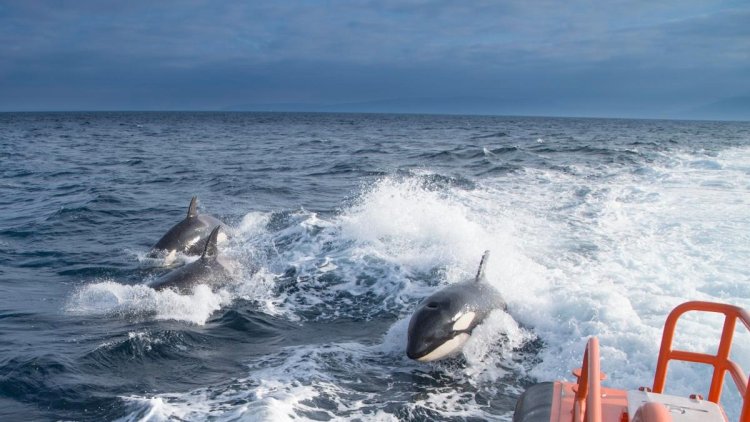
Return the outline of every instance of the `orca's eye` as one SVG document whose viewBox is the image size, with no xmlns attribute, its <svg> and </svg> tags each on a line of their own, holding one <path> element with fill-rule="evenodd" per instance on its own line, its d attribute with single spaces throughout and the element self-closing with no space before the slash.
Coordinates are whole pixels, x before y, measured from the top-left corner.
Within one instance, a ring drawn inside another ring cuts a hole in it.
<svg viewBox="0 0 750 422">
<path fill-rule="evenodd" d="M 438 308 L 438 304 L 435 302 L 431 302 L 426 305 L 426 307 L 429 309 L 436 309 Z"/>
</svg>

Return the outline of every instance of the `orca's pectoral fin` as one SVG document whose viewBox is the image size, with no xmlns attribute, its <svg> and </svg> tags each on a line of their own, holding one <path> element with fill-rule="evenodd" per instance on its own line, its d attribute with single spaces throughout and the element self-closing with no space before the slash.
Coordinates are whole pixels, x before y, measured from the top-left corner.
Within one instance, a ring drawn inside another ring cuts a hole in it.
<svg viewBox="0 0 750 422">
<path fill-rule="evenodd" d="M 222 226 L 216 226 L 212 231 L 207 239 L 205 248 L 202 254 L 201 259 L 206 259 L 216 257 L 218 253 L 218 245 L 217 247 L 218 239 L 218 234 Z"/>
<path fill-rule="evenodd" d="M 484 253 L 480 262 L 478 271 L 475 279 L 478 283 L 479 282 L 485 279 L 485 271 L 487 263 L 489 258 L 490 252 L 491 251 L 487 250 Z"/>
<path fill-rule="evenodd" d="M 197 196 L 193 196 L 190 203 L 188 210 L 187 217 L 188 219 L 193 218 L 197 216 Z"/>
</svg>

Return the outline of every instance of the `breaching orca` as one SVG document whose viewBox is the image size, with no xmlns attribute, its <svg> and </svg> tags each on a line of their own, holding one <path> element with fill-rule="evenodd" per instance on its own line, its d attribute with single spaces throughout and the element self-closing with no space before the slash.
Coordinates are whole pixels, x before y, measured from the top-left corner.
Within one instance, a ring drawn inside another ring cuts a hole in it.
<svg viewBox="0 0 750 422">
<path fill-rule="evenodd" d="M 203 253 L 199 259 L 182 267 L 178 268 L 151 282 L 147 285 L 157 290 L 162 290 L 168 288 L 174 288 L 182 293 L 189 293 L 193 286 L 200 284 L 206 284 L 211 286 L 222 285 L 231 281 L 231 276 L 232 272 L 231 265 L 223 260 L 218 254 L 217 240 L 221 227 L 217 226 L 213 230 L 207 239 Z"/>
<path fill-rule="evenodd" d="M 221 221 L 209 215 L 199 215 L 197 211 L 197 197 L 193 196 L 191 200 L 186 218 L 175 225 L 153 246 L 148 256 L 154 258 L 165 254 L 168 258 L 178 251 L 187 255 L 198 255 L 202 253 L 206 246 L 206 241 L 209 235 L 216 226 L 224 226 Z"/>
<path fill-rule="evenodd" d="M 494 309 L 506 309 L 506 304 L 497 290 L 485 280 L 485 269 L 490 251 L 485 251 L 475 278 L 447 286 L 423 300 L 411 318 L 408 329 L 407 357 L 423 362 L 435 361 L 456 354 L 468 340 L 474 328 Z"/>
</svg>

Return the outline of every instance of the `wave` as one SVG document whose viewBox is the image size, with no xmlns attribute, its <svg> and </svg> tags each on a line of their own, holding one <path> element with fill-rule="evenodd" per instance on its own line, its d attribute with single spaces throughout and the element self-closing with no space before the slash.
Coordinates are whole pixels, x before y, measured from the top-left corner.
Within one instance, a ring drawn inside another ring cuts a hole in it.
<svg viewBox="0 0 750 422">
<path fill-rule="evenodd" d="M 199 419 L 234 420 L 241 418 L 272 420 L 336 418 L 393 420 L 399 417 L 444 417 L 456 416 L 486 418 L 506 414 L 507 410 L 487 409 L 479 404 L 484 400 L 517 393 L 512 386 L 516 380 L 512 373 L 525 360 L 519 346 L 528 340 L 529 333 L 519 328 L 508 315 L 500 311 L 489 318 L 484 330 L 479 330 L 467 345 L 466 359 L 463 363 L 419 365 L 405 357 L 401 346 L 405 341 L 407 319 L 401 320 L 386 333 L 382 342 L 370 346 L 351 342 L 287 347 L 253 362 L 248 369 L 247 377 L 233 379 L 221 384 L 197 389 L 184 393 L 170 393 L 151 396 L 123 396 L 123 400 L 132 412 L 122 420 L 134 421 L 141 420 Z M 487 352 L 497 346 L 506 352 L 501 355 Z M 392 370 L 383 373 L 384 366 Z M 414 384 L 419 392 L 414 396 Z"/>
<path fill-rule="evenodd" d="M 747 254 L 749 149 L 737 148 L 718 152 L 682 151 L 644 156 L 629 152 L 609 161 L 572 160 L 559 166 L 524 166 L 516 172 L 487 175 L 463 182 L 461 178 L 429 170 L 413 170 L 379 178 L 366 186 L 336 213 L 318 213 L 304 209 L 244 213 L 228 252 L 259 271 L 231 288 L 213 292 L 204 287 L 184 296 L 104 279 L 81 287 L 69 301 L 67 312 L 139 319 L 171 319 L 192 324 L 243 327 L 251 317 L 226 309 L 239 300 L 257 301 L 260 311 L 307 329 L 320 323 L 339 330 L 338 323 L 370 324 L 375 340 L 300 342 L 285 339 L 279 350 L 250 360 L 247 375 L 185 392 L 122 396 L 130 412 L 125 420 L 161 419 L 308 418 L 506 417 L 508 413 L 485 403 L 513 399 L 526 381 L 567 378 L 570 368 L 578 367 L 587 337 L 599 335 L 610 383 L 630 388 L 650 384 L 661 328 L 667 312 L 677 303 L 690 299 L 729 301 L 748 308 L 750 300 L 743 283 L 750 275 L 739 263 Z M 418 301 L 442 286 L 473 275 L 483 250 L 493 251 L 487 270 L 488 279 L 507 300 L 510 314 L 493 314 L 466 346 L 462 359 L 426 366 L 413 363 L 402 354 L 408 317 Z M 680 343 L 708 349 L 708 337 L 720 330 L 718 321 L 694 320 Z M 676 368 L 673 375 L 689 384 L 700 383 L 704 372 L 690 368 Z M 602 154 L 599 149 L 578 149 L 565 154 Z M 750 351 L 739 346 L 736 353 L 746 361 Z M 269 327 L 269 336 L 291 327 Z"/>
<path fill-rule="evenodd" d="M 180 320 L 202 325 L 207 321 L 211 314 L 231 301 L 231 296 L 226 290 L 220 290 L 214 293 L 207 285 L 198 285 L 190 295 L 183 295 L 171 290 L 157 291 L 145 285 L 125 285 L 109 280 L 85 285 L 76 291 L 66 306 L 66 311 L 71 314 L 127 317 L 135 319 L 142 318 L 152 318 L 156 320 Z"/>
</svg>

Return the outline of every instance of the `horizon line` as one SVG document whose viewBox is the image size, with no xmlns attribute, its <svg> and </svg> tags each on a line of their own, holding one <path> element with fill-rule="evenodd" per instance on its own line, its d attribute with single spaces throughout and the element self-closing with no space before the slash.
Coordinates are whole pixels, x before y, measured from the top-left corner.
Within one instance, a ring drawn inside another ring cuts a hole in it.
<svg viewBox="0 0 750 422">
<path fill-rule="evenodd" d="M 107 109 L 95 110 L 91 109 L 63 110 L 51 110 L 0 110 L 0 114 L 51 114 L 56 113 L 60 114 L 87 113 L 207 113 L 240 114 L 244 113 L 291 114 L 341 114 L 364 115 L 402 115 L 425 116 L 450 116 L 485 117 L 532 118 L 567 119 L 593 119 L 669 121 L 722 122 L 748 123 L 750 119 L 744 120 L 732 118 L 705 118 L 620 116 L 594 115 L 564 115 L 520 114 L 473 113 L 451 112 L 430 112 L 378 111 L 356 111 L 306 110 L 233 110 L 211 109 Z"/>
</svg>

